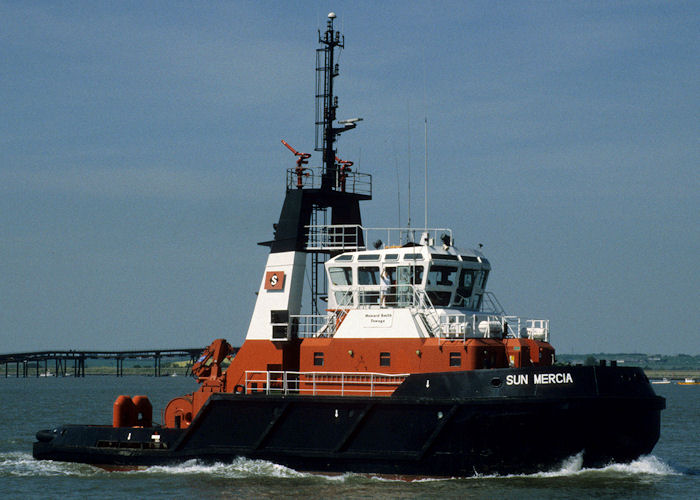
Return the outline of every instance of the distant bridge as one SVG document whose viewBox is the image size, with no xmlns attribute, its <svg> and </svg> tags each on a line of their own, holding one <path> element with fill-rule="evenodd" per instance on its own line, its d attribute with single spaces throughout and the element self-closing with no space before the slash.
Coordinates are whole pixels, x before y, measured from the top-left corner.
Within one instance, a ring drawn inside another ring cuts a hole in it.
<svg viewBox="0 0 700 500">
<path fill-rule="evenodd" d="M 66 376 L 85 377 L 85 363 L 86 359 L 105 360 L 116 360 L 115 376 L 123 376 L 123 364 L 125 359 L 154 359 L 153 376 L 161 376 L 161 358 L 189 358 L 193 363 L 206 347 L 194 348 L 145 350 L 104 351 L 64 350 L 42 351 L 7 354 L 0 354 L 0 366 L 4 365 L 4 373 L 6 378 L 11 375 L 10 365 L 14 364 L 14 376 L 18 377 L 41 376 L 48 376 L 52 374 L 49 370 L 49 364 L 53 365 L 55 376 Z"/>
</svg>

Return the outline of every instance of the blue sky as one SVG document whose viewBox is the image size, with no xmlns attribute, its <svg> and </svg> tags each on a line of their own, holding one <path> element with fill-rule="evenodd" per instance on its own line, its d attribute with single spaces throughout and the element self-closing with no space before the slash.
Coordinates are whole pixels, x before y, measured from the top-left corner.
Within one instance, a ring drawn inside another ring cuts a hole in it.
<svg viewBox="0 0 700 500">
<path fill-rule="evenodd" d="M 428 118 L 429 226 L 453 228 L 458 246 L 473 247 L 481 243 L 494 268 L 489 285 L 510 313 L 551 319 L 553 345 L 561 352 L 617 352 L 700 353 L 698 326 L 700 217 L 700 3 L 690 2 L 0 2 L 0 352 L 59 348 L 100 349 L 199 346 L 223 336 L 238 346 L 244 338 L 267 253 L 255 243 L 270 239 L 284 197 L 284 171 L 294 163 L 280 138 L 303 151 L 312 152 L 314 137 L 314 70 L 317 35 L 331 9 L 346 39 L 337 86 L 340 118 L 363 117 L 363 123 L 340 139 L 338 155 L 374 175 L 374 200 L 363 205 L 365 225 L 377 227 L 398 225 L 397 183 L 401 196 L 401 223 L 406 223 L 410 147 L 413 225 L 423 226 L 424 118 Z"/>
</svg>

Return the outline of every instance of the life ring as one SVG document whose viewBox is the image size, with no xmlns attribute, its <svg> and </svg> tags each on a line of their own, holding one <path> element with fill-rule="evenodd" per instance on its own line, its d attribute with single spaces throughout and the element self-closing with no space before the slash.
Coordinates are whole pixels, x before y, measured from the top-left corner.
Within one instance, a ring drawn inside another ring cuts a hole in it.
<svg viewBox="0 0 700 500">
<path fill-rule="evenodd" d="M 234 386 L 234 393 L 237 394 L 245 394 L 245 387 L 242 385 L 238 384 Z"/>
</svg>

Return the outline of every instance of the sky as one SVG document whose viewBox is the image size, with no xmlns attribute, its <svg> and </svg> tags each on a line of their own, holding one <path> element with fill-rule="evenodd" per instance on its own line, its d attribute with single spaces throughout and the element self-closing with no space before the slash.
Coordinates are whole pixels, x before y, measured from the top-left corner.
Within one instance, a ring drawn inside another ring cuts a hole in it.
<svg viewBox="0 0 700 500">
<path fill-rule="evenodd" d="M 373 200 L 363 204 L 363 223 L 370 227 L 407 225 L 410 181 L 412 226 L 451 227 L 458 247 L 475 248 L 480 242 L 493 267 L 489 285 L 509 314 L 551 319 L 551 341 L 559 353 L 635 352 L 700 354 L 699 308 L 700 200 L 700 3 L 695 1 L 571 2 L 362 2 L 211 2 L 61 2 L 0 2 L 0 353 L 50 349 L 143 349 L 205 346 L 221 336 L 237 346 L 244 340 L 268 252 L 256 242 L 269 240 L 284 198 L 285 172 L 295 161 L 280 139 L 313 154 L 315 53 L 318 34 L 331 10 L 345 39 L 336 86 L 340 118 L 363 117 L 357 128 L 341 136 L 337 154 L 373 176 Z M 423 217 L 427 191 L 428 221 Z"/>
</svg>

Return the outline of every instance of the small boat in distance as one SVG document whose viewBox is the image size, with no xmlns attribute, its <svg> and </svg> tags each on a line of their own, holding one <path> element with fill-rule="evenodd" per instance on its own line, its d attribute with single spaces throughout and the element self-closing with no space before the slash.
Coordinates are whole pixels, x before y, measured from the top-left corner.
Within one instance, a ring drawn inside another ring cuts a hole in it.
<svg viewBox="0 0 700 500">
<path fill-rule="evenodd" d="M 667 378 L 665 377 L 659 380 L 652 380 L 651 383 L 654 384 L 670 384 L 670 380 Z"/>
<path fill-rule="evenodd" d="M 692 378 L 685 378 L 684 381 L 680 382 L 678 382 L 678 385 L 700 385 L 700 382 L 699 382 Z"/>
</svg>

